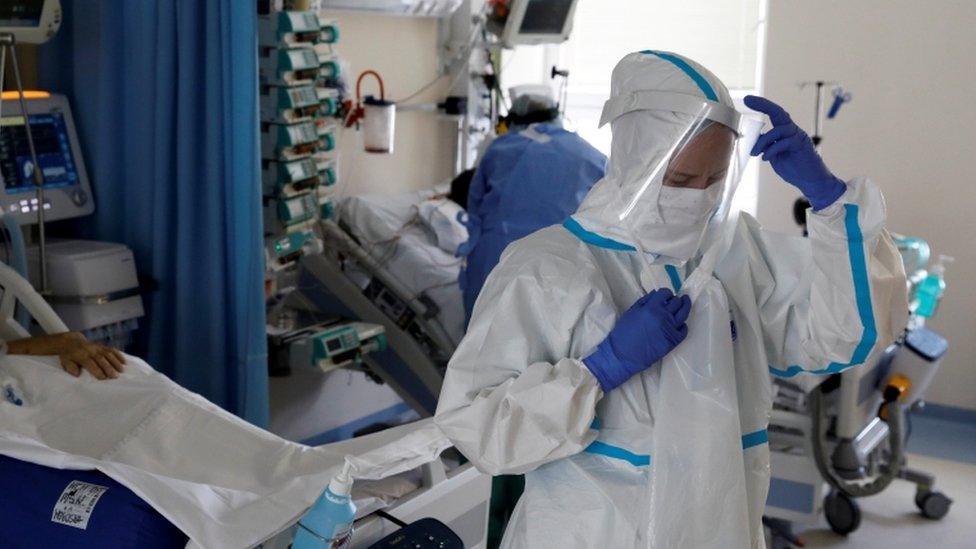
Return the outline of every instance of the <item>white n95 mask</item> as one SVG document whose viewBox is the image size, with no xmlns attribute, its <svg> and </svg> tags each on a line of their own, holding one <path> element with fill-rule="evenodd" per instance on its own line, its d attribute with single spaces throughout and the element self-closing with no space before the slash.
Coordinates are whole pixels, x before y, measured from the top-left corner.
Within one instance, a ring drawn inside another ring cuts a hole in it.
<svg viewBox="0 0 976 549">
<path fill-rule="evenodd" d="M 722 185 L 712 185 L 706 189 L 683 188 L 666 186 L 661 188 L 658 200 L 658 208 L 665 223 L 686 226 L 700 226 L 710 217 L 722 196 Z"/>
</svg>

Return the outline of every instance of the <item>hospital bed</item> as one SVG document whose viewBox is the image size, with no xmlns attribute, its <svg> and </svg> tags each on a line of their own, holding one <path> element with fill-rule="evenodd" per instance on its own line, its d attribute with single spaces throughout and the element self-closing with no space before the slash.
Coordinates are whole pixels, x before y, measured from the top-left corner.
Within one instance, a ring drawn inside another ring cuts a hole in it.
<svg viewBox="0 0 976 549">
<path fill-rule="evenodd" d="M 353 547 L 366 547 L 398 529 L 397 525 L 377 515 L 379 511 L 405 522 L 427 517 L 438 519 L 454 531 L 463 541 L 466 547 L 481 548 L 485 546 L 490 481 L 490 477 L 480 473 L 470 464 L 463 464 L 458 454 L 449 448 L 438 458 L 395 475 L 372 481 L 356 481 L 353 496 L 358 508 Z M 28 331 L 18 322 L 16 312 L 23 309 L 35 320 L 38 329 L 46 333 L 64 332 L 68 329 L 51 308 L 29 283 L 8 266 L 0 264 L 0 335 L 6 340 L 28 337 Z M 432 420 L 428 419 L 322 447 L 324 459 L 319 465 L 328 468 L 339 467 L 345 455 L 359 455 L 388 445 L 422 429 L 429 429 Z M 5 433 L 0 428 L 0 454 L 23 460 L 23 448 L 14 443 L 19 435 Z M 287 548 L 296 527 L 294 522 L 258 546 L 273 548 Z M 269 509 L 279 507 L 280 500 L 272 498 Z M 95 388 L 110 388 L 110 383 L 96 383 Z M 210 517 L 201 511 L 190 515 Z M 186 547 L 200 547 L 192 541 Z M 17 357 L 7 357 L 3 360 L 12 361 Z M 281 440 L 282 445 L 292 444 Z M 191 496 L 185 501 L 192 502 Z"/>
<path fill-rule="evenodd" d="M 399 529 L 398 525 L 386 516 L 408 523 L 428 517 L 436 518 L 452 529 L 463 540 L 465 548 L 482 549 L 486 547 L 487 519 L 491 477 L 480 473 L 471 464 L 459 465 L 456 454 L 443 457 L 416 470 L 377 481 L 357 481 L 353 491 L 353 497 L 357 507 L 357 519 L 354 524 L 355 534 L 350 549 L 366 548 Z M 371 435 L 329 444 L 329 448 L 344 454 L 357 455 L 402 437 L 429 420 L 396 427 Z M 287 549 L 298 527 L 295 525 L 262 544 L 264 549 Z"/>
<path fill-rule="evenodd" d="M 428 228 L 418 220 L 417 205 L 433 198 L 436 191 L 429 190 L 402 194 L 349 197 L 338 200 L 337 219 L 323 221 L 320 225 L 324 253 L 306 255 L 301 260 L 296 292 L 289 296 L 287 306 L 327 317 L 351 318 L 384 326 L 388 347 L 384 351 L 372 353 L 363 359 L 369 372 L 388 384 L 423 417 L 433 415 L 447 362 L 463 335 L 464 314 L 458 278 L 462 260 L 438 247 Z"/>
<path fill-rule="evenodd" d="M 905 450 L 910 432 L 909 413 L 923 409 L 926 389 L 937 372 L 948 345 L 942 336 L 924 326 L 925 319 L 915 314 L 913 304 L 907 327 L 902 337 L 888 348 L 873 362 L 828 377 L 802 376 L 787 379 L 773 378 L 774 404 L 769 429 L 769 442 L 771 453 L 771 480 L 765 520 L 774 533 L 773 549 L 790 546 L 791 523 L 815 524 L 823 512 L 832 530 L 845 536 L 858 528 L 862 517 L 856 499 L 884 491 L 897 478 L 916 484 L 915 502 L 924 518 L 940 519 L 948 513 L 952 500 L 935 489 L 935 477 L 910 468 Z M 918 239 L 895 236 L 908 276 L 908 293 L 913 296 L 915 287 L 925 276 L 928 258 L 927 243 L 922 254 Z"/>
</svg>

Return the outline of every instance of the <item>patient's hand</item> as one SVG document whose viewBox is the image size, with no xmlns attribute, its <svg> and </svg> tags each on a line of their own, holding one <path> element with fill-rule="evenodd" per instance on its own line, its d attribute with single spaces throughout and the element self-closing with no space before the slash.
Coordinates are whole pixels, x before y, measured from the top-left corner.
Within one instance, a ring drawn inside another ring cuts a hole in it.
<svg viewBox="0 0 976 549">
<path fill-rule="evenodd" d="M 82 334 L 75 332 L 39 336 L 8 342 L 8 354 L 14 355 L 57 356 L 63 369 L 77 378 L 83 368 L 100 380 L 117 378 L 123 370 L 125 359 L 120 351 L 100 344 L 89 342 Z"/>
</svg>

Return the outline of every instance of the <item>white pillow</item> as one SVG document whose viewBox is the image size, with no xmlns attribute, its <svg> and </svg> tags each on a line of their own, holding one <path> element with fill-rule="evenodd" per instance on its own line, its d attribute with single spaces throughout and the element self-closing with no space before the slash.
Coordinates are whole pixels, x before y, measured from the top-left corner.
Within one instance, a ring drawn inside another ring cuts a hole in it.
<svg viewBox="0 0 976 549">
<path fill-rule="evenodd" d="M 456 203 L 446 198 L 426 200 L 417 205 L 418 215 L 422 223 L 432 231 L 436 238 L 438 247 L 447 252 L 456 255 L 459 247 L 468 241 L 469 235 L 465 224 L 467 217 L 466 211 Z"/>
</svg>

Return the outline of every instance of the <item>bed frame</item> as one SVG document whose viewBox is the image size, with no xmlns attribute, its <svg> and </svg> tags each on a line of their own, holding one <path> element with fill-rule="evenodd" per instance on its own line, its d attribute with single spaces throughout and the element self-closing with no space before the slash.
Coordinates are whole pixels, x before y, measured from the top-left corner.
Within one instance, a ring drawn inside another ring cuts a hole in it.
<svg viewBox="0 0 976 549">
<path fill-rule="evenodd" d="M 25 338 L 31 335 L 25 327 L 18 321 L 18 309 L 25 311 L 33 318 L 44 333 L 49 334 L 68 332 L 69 330 L 53 309 L 31 285 L 28 281 L 21 276 L 12 268 L 0 262 L 0 290 L 3 294 L 0 298 L 0 340 L 9 341 Z"/>
<path fill-rule="evenodd" d="M 288 305 L 326 315 L 360 320 L 384 326 L 388 344 L 386 351 L 370 353 L 365 361 L 370 371 L 384 381 L 424 418 L 434 414 L 447 362 L 455 350 L 454 344 L 438 318 L 437 306 L 423 294 L 415 295 L 405 287 L 352 236 L 336 222 L 329 220 L 320 224 L 325 242 L 325 253 L 302 256 L 298 282 L 299 291 L 289 297 Z M 351 263 L 368 274 L 371 281 L 364 289 L 350 278 L 344 268 Z"/>
<path fill-rule="evenodd" d="M 422 294 L 416 297 L 369 254 L 360 244 L 335 222 L 326 221 L 321 224 L 327 251 L 319 255 L 307 255 L 302 258 L 299 276 L 300 292 L 294 292 L 290 298 L 303 308 L 329 315 L 356 319 L 383 325 L 388 343 L 387 350 L 368 354 L 365 360 L 369 371 L 386 383 L 423 417 L 434 415 L 447 362 L 456 348 L 437 316 L 437 306 Z M 44 333 L 61 333 L 70 331 L 51 307 L 31 285 L 11 267 L 0 262 L 0 338 L 7 341 L 30 337 L 30 332 L 18 321 L 19 311 L 26 311 Z M 371 275 L 371 284 L 363 289 L 350 280 L 342 266 L 349 260 Z"/>
</svg>

